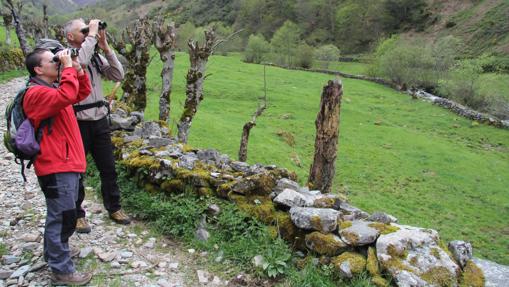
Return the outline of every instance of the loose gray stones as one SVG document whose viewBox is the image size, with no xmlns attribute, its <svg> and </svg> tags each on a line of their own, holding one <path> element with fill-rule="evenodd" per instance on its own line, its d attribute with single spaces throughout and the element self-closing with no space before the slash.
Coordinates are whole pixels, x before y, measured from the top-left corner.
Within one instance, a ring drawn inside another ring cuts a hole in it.
<svg viewBox="0 0 509 287">
<path fill-rule="evenodd" d="M 462 241 L 456 240 L 457 241 L 452 241 L 448 243 L 448 248 L 449 250 L 452 254 L 457 263 L 459 264 L 461 268 L 464 268 L 468 260 L 472 259 L 472 246 L 470 243 Z"/>
<path fill-rule="evenodd" d="M 289 207 L 301 207 L 308 206 L 310 201 L 307 197 L 300 193 L 294 190 L 288 188 L 283 190 L 280 194 L 275 197 L 273 201 L 278 204 L 283 205 Z"/>
<path fill-rule="evenodd" d="M 340 213 L 339 211 L 332 209 L 313 208 L 303 207 L 292 207 L 290 210 L 290 216 L 292 221 L 297 227 L 308 230 L 315 230 L 320 231 L 324 233 L 328 233 L 333 231 L 337 228 L 337 224 Z"/>
<path fill-rule="evenodd" d="M 352 246 L 360 246 L 367 245 L 372 243 L 376 240 L 380 233 L 378 230 L 370 226 L 374 222 L 355 220 L 357 221 L 353 221 L 351 226 L 347 228 L 339 230 L 339 233 L 342 239 L 348 244 Z"/>
</svg>

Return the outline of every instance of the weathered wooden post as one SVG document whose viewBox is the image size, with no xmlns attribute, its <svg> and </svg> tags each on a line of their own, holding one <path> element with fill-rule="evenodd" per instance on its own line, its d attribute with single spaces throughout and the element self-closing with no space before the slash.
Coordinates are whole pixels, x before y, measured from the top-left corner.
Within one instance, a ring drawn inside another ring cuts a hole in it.
<svg viewBox="0 0 509 287">
<path fill-rule="evenodd" d="M 150 62 L 149 51 L 152 37 L 151 28 L 146 18 L 142 18 L 137 20 L 134 28 L 127 28 L 122 35 L 122 40 L 112 39 L 112 46 L 122 55 L 126 58 L 129 64 L 122 87 L 124 92 L 123 98 L 134 110 L 144 112 L 146 105 L 146 74 L 147 68 Z"/>
<path fill-rule="evenodd" d="M 178 129 L 178 140 L 183 143 L 187 143 L 189 130 L 191 126 L 193 118 L 197 111 L 198 106 L 203 99 L 203 84 L 205 76 L 206 65 L 215 45 L 215 33 L 213 29 L 205 30 L 205 42 L 203 45 L 199 45 L 196 41 L 190 39 L 188 43 L 190 62 L 191 64 L 186 77 L 186 100 L 184 106 L 184 110 L 177 125 Z"/>
<path fill-rule="evenodd" d="M 266 72 L 266 67 L 264 64 L 264 95 L 262 103 L 260 103 L 256 111 L 253 115 L 251 121 L 244 124 L 241 139 L 239 151 L 239 161 L 245 162 L 247 160 L 248 146 L 250 131 L 256 124 L 257 117 L 261 115 L 267 106 Z"/>
<path fill-rule="evenodd" d="M 161 16 L 154 22 L 153 29 L 154 34 L 153 39 L 154 45 L 159 52 L 161 61 L 163 62 L 163 67 L 161 72 L 162 84 L 162 91 L 159 100 L 159 120 L 166 122 L 168 121 L 170 113 L 171 92 L 173 76 L 175 56 L 176 32 L 175 24 L 172 22 L 167 24 Z"/>
<path fill-rule="evenodd" d="M 314 159 L 310 171 L 308 182 L 310 188 L 321 190 L 324 194 L 331 191 L 333 180 L 335 173 L 335 162 L 337 155 L 337 150 L 339 135 L 340 112 L 342 95 L 343 93 L 341 81 L 335 80 L 329 82 L 323 89 L 321 97 L 320 110 L 315 121 L 316 131 Z"/>
</svg>

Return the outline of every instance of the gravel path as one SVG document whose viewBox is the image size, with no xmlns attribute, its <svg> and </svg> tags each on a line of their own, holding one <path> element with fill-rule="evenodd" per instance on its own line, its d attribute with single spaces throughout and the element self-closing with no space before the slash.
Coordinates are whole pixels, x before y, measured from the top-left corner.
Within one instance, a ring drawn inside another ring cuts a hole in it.
<svg viewBox="0 0 509 287">
<path fill-rule="evenodd" d="M 135 221 L 129 226 L 118 225 L 109 220 L 100 200 L 94 197 L 95 192 L 88 190 L 85 206 L 93 231 L 89 234 L 74 234 L 70 240 L 71 245 L 81 248 L 81 255 L 74 260 L 79 271 L 91 271 L 95 274 L 90 286 L 225 286 L 229 283 L 195 265 L 205 255 L 191 250 L 185 250 L 179 243 L 171 241 L 163 237 L 154 235 L 140 222 Z M 14 162 L 12 154 L 8 153 L 2 143 L 0 147 L 0 254 L 4 254 L 0 263 L 0 286 L 49 286 L 49 272 L 46 264 L 42 258 L 42 236 L 44 231 L 45 211 L 44 197 L 39 187 L 33 170 L 26 170 L 28 182 L 24 184 L 20 172 L 20 166 Z M 0 111 L 3 115 L 6 104 L 24 84 L 24 78 L 19 78 L 0 85 Z M 0 125 L 0 135 L 2 139 L 5 128 L 5 122 L 2 118 Z"/>
</svg>

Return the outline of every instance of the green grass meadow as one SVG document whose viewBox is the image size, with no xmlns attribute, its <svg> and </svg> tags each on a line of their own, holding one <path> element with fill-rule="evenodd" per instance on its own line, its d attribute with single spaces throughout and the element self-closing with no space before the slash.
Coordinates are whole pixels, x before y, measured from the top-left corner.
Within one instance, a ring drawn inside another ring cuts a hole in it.
<svg viewBox="0 0 509 287">
<path fill-rule="evenodd" d="M 509 131 L 471 122 L 446 110 L 418 100 L 413 100 L 407 95 L 377 84 L 359 80 L 343 79 L 344 91 L 341 112 L 340 137 L 334 191 L 346 194 L 353 204 L 370 212 L 385 211 L 399 218 L 400 223 L 437 229 L 445 241 L 456 239 L 471 241 L 474 246 L 474 255 L 509 265 Z M 297 172 L 301 184 L 305 183 L 313 157 L 315 130 L 314 123 L 319 106 L 321 89 L 331 77 L 323 74 L 266 67 L 268 107 L 251 132 L 248 157 L 248 163 L 276 164 Z M 189 143 L 198 148 L 214 148 L 236 159 L 243 124 L 249 120 L 263 94 L 263 65 L 241 63 L 239 55 L 227 56 L 214 56 L 209 60 L 203 100 L 191 128 Z M 189 63 L 187 54 L 177 53 L 171 102 L 171 130 L 176 131 L 175 119 L 180 117 L 185 97 L 185 76 Z M 146 119 L 156 119 L 158 114 L 158 98 L 161 87 L 160 72 L 162 65 L 156 56 L 149 67 L 147 84 L 149 93 Z M 110 83 L 105 90 L 112 89 Z"/>
</svg>

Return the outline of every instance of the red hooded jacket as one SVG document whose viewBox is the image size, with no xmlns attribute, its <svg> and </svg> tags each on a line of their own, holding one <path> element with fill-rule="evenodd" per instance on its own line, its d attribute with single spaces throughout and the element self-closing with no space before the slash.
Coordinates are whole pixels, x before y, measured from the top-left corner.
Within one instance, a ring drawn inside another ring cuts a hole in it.
<svg viewBox="0 0 509 287">
<path fill-rule="evenodd" d="M 63 69 L 59 87 L 55 88 L 47 86 L 37 85 L 29 87 L 24 97 L 23 106 L 26 115 L 31 121 L 35 129 L 39 126 L 42 120 L 50 118 L 55 119 L 51 125 L 51 133 L 48 135 L 48 126 L 44 127 L 40 147 L 40 153 L 38 154 L 34 163 L 35 172 L 37 176 L 43 176 L 55 173 L 72 172 L 84 173 L 86 169 L 86 162 L 84 149 L 80 132 L 72 105 L 85 99 L 91 92 L 91 86 L 89 78 L 86 74 L 79 76 L 74 68 L 70 67 Z"/>
</svg>

